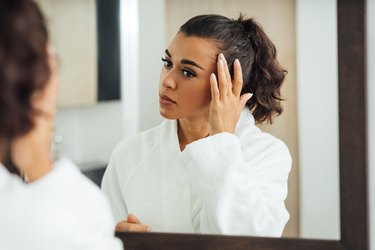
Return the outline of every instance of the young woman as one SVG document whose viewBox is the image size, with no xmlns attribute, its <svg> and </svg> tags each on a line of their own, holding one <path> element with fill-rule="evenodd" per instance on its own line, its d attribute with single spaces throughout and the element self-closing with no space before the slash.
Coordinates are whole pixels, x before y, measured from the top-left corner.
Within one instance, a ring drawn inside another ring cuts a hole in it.
<svg viewBox="0 0 375 250">
<path fill-rule="evenodd" d="M 287 194 L 287 180 L 291 165 L 291 158 L 288 150 L 284 143 L 267 133 L 263 133 L 255 124 L 265 121 L 272 121 L 273 115 L 282 113 L 280 102 L 280 90 L 286 71 L 277 63 L 275 47 L 259 25 L 254 20 L 245 18 L 241 15 L 236 21 L 217 15 L 202 15 L 194 17 L 185 23 L 165 51 L 164 64 L 161 72 L 159 93 L 160 97 L 160 114 L 167 119 L 160 125 L 121 142 L 114 151 L 103 179 L 102 187 L 109 198 L 117 223 L 116 230 L 143 231 L 189 232 L 218 234 L 227 234 L 280 237 L 289 216 L 284 204 Z"/>
<path fill-rule="evenodd" d="M 51 140 L 53 131 L 53 119 L 55 115 L 55 104 L 57 84 L 55 62 L 53 54 L 48 48 L 48 37 L 44 18 L 37 5 L 32 0 L 0 0 L 0 249 L 40 250 L 63 249 L 79 250 L 88 249 L 122 249 L 122 243 L 114 237 L 113 220 L 108 202 L 105 197 L 96 186 L 83 176 L 71 162 L 63 159 L 53 164 L 50 159 Z"/>
</svg>

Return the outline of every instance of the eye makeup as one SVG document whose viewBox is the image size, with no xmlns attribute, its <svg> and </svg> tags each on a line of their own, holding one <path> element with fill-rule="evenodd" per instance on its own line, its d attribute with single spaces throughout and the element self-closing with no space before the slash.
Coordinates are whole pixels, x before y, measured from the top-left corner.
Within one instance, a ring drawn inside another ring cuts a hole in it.
<svg viewBox="0 0 375 250">
<path fill-rule="evenodd" d="M 181 59 L 180 63 L 183 64 L 185 64 L 193 66 L 198 68 L 204 71 L 205 71 L 204 68 L 195 62 L 191 60 L 185 59 Z M 169 50 L 167 49 L 166 48 L 165 53 L 168 57 L 172 58 L 172 56 Z"/>
<path fill-rule="evenodd" d="M 168 69 L 172 68 L 173 66 L 172 62 L 168 59 L 164 58 L 161 58 L 161 59 L 164 63 L 164 67 Z"/>
<path fill-rule="evenodd" d="M 186 78 L 192 78 L 197 76 L 197 74 L 192 70 L 188 68 L 182 68 L 181 71 L 182 76 Z M 164 68 L 169 69 L 173 68 L 173 64 L 170 59 L 166 58 L 161 58 L 164 64 Z"/>
</svg>

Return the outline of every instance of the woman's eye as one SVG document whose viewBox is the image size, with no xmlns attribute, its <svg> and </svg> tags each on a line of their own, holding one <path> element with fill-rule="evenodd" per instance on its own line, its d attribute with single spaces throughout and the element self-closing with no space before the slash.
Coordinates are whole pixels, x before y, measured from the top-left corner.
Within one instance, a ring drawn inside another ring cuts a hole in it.
<svg viewBox="0 0 375 250">
<path fill-rule="evenodd" d="M 188 78 L 191 78 L 196 76 L 195 73 L 192 72 L 188 70 L 182 70 L 183 77 L 184 76 Z"/>
<path fill-rule="evenodd" d="M 164 62 L 164 67 L 168 69 L 172 68 L 173 66 L 172 62 L 170 60 L 163 58 L 160 59 Z"/>
</svg>

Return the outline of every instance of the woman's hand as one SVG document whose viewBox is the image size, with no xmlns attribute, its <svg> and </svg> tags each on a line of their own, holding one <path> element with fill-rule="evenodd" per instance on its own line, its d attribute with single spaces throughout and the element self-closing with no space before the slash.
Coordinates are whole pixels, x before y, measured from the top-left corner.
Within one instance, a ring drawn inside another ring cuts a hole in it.
<svg viewBox="0 0 375 250">
<path fill-rule="evenodd" d="M 122 231 L 141 232 L 147 232 L 151 231 L 151 228 L 149 226 L 142 224 L 138 218 L 134 215 L 133 214 L 129 214 L 127 218 L 127 220 L 121 221 L 116 224 L 116 231 Z"/>
<path fill-rule="evenodd" d="M 218 57 L 217 67 L 218 71 L 218 81 L 214 73 L 212 73 L 210 78 L 211 92 L 212 97 L 209 114 L 210 131 L 210 135 L 212 135 L 223 132 L 234 133 L 240 114 L 244 107 L 247 101 L 251 98 L 252 94 L 248 93 L 240 95 L 243 84 L 242 71 L 238 58 L 234 62 L 234 80 L 231 79 L 227 63 L 224 55 L 220 53 Z"/>
</svg>

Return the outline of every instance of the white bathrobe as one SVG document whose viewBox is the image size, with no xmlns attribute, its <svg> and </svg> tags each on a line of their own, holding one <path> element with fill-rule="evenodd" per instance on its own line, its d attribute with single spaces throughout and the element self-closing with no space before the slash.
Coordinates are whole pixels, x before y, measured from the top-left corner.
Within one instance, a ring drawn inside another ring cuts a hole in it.
<svg viewBox="0 0 375 250">
<path fill-rule="evenodd" d="M 121 241 L 114 237 L 113 219 L 109 205 L 103 193 L 89 180 L 81 174 L 74 164 L 66 159 L 60 159 L 48 174 L 37 180 L 28 184 L 23 183 L 17 176 L 10 174 L 0 163 L 0 250 L 104 250 L 123 250 Z"/>
<path fill-rule="evenodd" d="M 124 140 L 118 144 L 113 153 L 102 183 L 102 188 L 110 201 L 116 222 L 126 219 L 128 213 L 132 213 L 138 217 L 143 224 L 149 225 L 154 232 L 168 232 L 245 235 L 280 237 L 289 216 L 284 204 L 287 194 L 287 180 L 291 167 L 291 156 L 285 144 L 269 134 L 263 132 L 255 125 L 253 116 L 248 109 L 243 109 L 235 133 L 221 133 L 201 139 L 190 144 L 181 152 L 179 146 L 176 120 L 165 120 L 161 125 Z"/>
</svg>

